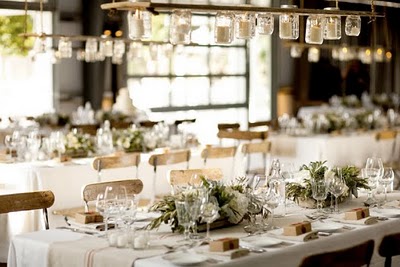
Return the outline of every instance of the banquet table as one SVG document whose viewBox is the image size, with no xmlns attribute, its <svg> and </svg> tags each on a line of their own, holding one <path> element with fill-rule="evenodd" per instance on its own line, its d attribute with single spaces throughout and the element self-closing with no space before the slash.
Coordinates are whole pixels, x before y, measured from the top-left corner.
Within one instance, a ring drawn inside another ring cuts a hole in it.
<svg viewBox="0 0 400 267">
<path fill-rule="evenodd" d="M 176 244 L 177 240 L 183 239 L 181 235 L 171 232 L 168 226 L 164 225 L 157 231 L 151 231 L 151 241 L 149 249 L 135 250 L 131 248 L 121 248 L 109 247 L 104 237 L 96 237 L 61 229 L 28 233 L 15 236 L 12 240 L 8 258 L 8 267 L 18 266 L 126 266 L 142 267 L 163 266 L 177 266 L 165 258 L 168 251 L 163 245 Z M 340 229 L 328 236 L 320 236 L 316 239 L 307 241 L 294 240 L 288 241 L 279 235 L 272 236 L 272 232 L 257 236 L 264 239 L 286 240 L 282 245 L 267 247 L 265 253 L 251 253 L 247 256 L 232 260 L 225 254 L 208 252 L 207 245 L 193 248 L 183 252 L 194 256 L 201 255 L 206 258 L 201 266 L 281 266 L 288 267 L 298 266 L 303 258 L 308 255 L 345 248 L 371 239 L 375 240 L 375 248 L 372 260 L 371 266 L 383 266 L 384 259 L 378 255 L 377 250 L 383 236 L 400 232 L 400 208 L 397 208 L 396 216 L 372 225 L 353 224 L 349 222 L 344 224 L 353 228 Z M 309 214 L 314 211 L 291 205 L 286 216 L 282 218 L 276 218 L 274 224 L 280 227 L 288 224 L 306 220 L 305 214 Z M 241 238 L 241 242 L 247 238 L 242 225 L 212 231 L 211 238 L 234 237 Z M 366 196 L 358 198 L 339 205 L 342 211 L 361 206 Z M 371 216 L 383 216 L 385 209 L 371 209 Z M 400 192 L 397 191 L 389 194 L 389 200 L 400 200 Z M 400 257 L 393 257 L 393 266 L 399 266 Z M 335 214 L 332 218 L 340 218 L 341 214 Z M 333 219 L 326 219 L 325 223 Z"/>
<path fill-rule="evenodd" d="M 381 157 L 384 163 L 394 159 L 400 160 L 400 150 L 398 136 L 396 141 L 390 140 L 376 140 L 376 131 L 369 131 L 367 132 L 358 132 L 336 135 L 324 134 L 305 136 L 295 136 L 283 134 L 271 134 L 269 137 L 272 143 L 272 149 L 271 153 L 272 157 L 281 159 L 283 161 L 292 161 L 296 166 L 300 166 L 305 163 L 313 161 L 322 161 L 326 160 L 328 165 L 333 166 L 355 165 L 359 167 L 364 166 L 367 158 L 372 156 Z M 395 145 L 395 151 L 392 150 Z"/>
</svg>

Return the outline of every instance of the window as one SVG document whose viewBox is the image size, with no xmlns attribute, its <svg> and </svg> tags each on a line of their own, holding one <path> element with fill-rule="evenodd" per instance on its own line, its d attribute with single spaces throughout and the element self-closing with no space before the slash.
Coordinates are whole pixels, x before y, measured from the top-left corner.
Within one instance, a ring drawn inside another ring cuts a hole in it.
<svg viewBox="0 0 400 267">
<path fill-rule="evenodd" d="M 140 48 L 140 53 L 136 53 L 136 57 L 128 61 L 128 86 L 133 103 L 136 107 L 148 111 L 150 119 L 157 121 L 162 120 L 171 123 L 175 120 L 196 118 L 198 128 L 196 132 L 201 142 L 208 143 L 218 143 L 216 133 L 217 129 L 216 124 L 223 122 L 238 122 L 245 128 L 249 120 L 257 121 L 270 119 L 271 114 L 270 107 L 271 84 L 270 65 L 270 37 L 262 37 L 256 36 L 252 41 L 236 40 L 230 46 L 219 46 L 213 42 L 214 16 L 200 15 L 192 15 L 192 45 L 174 47 L 168 44 L 151 44 Z M 153 39 L 160 41 L 168 40 L 169 16 L 164 14 L 153 17 Z"/>
<path fill-rule="evenodd" d="M 4 23 L 0 23 L 0 93 L 0 116 L 34 116 L 53 110 L 53 72 L 50 57 L 51 53 L 40 54 L 33 58 L 27 55 L 27 50 L 23 51 L 16 47 L 10 49 L 10 40 L 14 44 L 22 40 L 22 37 L 17 37 L 19 33 L 23 33 L 25 28 L 25 19 L 24 10 L 0 9 L 0 19 Z M 40 23 L 40 14 L 36 11 L 28 11 L 28 30 L 35 31 L 40 31 L 39 27 Z M 51 12 L 43 12 L 43 20 L 44 32 L 51 33 L 52 27 L 52 16 Z M 33 45 L 32 39 L 25 42 L 28 47 Z M 51 47 L 51 39 L 46 46 Z M 1 5 L 6 6 L 7 1 Z"/>
</svg>

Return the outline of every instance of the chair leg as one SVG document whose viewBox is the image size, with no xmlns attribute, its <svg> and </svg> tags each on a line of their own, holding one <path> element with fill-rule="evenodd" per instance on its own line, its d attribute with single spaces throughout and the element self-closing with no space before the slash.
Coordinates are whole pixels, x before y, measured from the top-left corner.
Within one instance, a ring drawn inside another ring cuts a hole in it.
<svg viewBox="0 0 400 267">
<path fill-rule="evenodd" d="M 390 256 L 389 256 L 385 258 L 385 262 L 384 266 L 387 267 L 391 267 L 391 264 L 392 260 Z"/>
</svg>

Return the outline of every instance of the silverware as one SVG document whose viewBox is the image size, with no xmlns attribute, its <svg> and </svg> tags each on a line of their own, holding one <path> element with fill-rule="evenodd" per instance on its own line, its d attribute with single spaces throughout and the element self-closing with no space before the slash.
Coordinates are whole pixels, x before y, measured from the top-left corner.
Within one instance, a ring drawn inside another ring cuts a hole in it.
<svg viewBox="0 0 400 267">
<path fill-rule="evenodd" d="M 267 252 L 267 250 L 263 248 L 259 247 L 251 246 L 242 245 L 239 247 L 246 249 L 248 249 L 250 252 L 255 253 L 262 253 Z"/>
</svg>

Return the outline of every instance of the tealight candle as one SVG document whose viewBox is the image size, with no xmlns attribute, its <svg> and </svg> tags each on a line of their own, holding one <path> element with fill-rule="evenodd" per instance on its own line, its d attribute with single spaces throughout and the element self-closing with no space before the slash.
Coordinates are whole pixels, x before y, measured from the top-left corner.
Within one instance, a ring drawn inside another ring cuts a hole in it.
<svg viewBox="0 0 400 267">
<path fill-rule="evenodd" d="M 143 19 L 140 19 L 132 17 L 129 21 L 129 34 L 130 38 L 135 39 L 139 39 L 143 36 L 144 32 L 144 24 Z"/>
<path fill-rule="evenodd" d="M 290 38 L 292 35 L 292 23 L 290 22 L 281 22 L 280 25 L 280 36 L 282 39 L 286 38 Z"/>
<path fill-rule="evenodd" d="M 110 246 L 113 247 L 117 246 L 118 238 L 118 233 L 109 233 L 108 236 L 108 241 Z"/>
<path fill-rule="evenodd" d="M 116 246 L 119 248 L 121 248 L 126 247 L 128 243 L 128 239 L 126 235 L 122 233 L 120 233 L 117 237 L 117 242 Z"/>
<path fill-rule="evenodd" d="M 234 19 L 234 15 L 230 12 L 218 12 L 215 18 L 214 37 L 214 39 L 215 43 L 224 44 L 228 44 L 232 42 L 233 40 L 234 23 L 235 23 Z"/>
<path fill-rule="evenodd" d="M 358 36 L 360 32 L 359 28 L 355 27 L 352 27 L 351 30 L 351 34 L 349 35 L 354 36 Z"/>
<path fill-rule="evenodd" d="M 323 27 L 322 21 L 323 17 L 316 15 L 312 15 L 307 18 L 306 27 L 306 35 L 305 39 L 306 43 L 315 44 L 322 44 L 323 42 L 323 32 L 322 25 Z"/>
<path fill-rule="evenodd" d="M 240 22 L 239 20 L 239 25 L 238 36 L 236 37 L 241 38 L 249 38 L 250 36 L 250 32 L 251 32 L 250 28 L 251 26 L 249 21 L 241 20 Z"/>
<path fill-rule="evenodd" d="M 333 39 L 337 37 L 336 30 L 336 23 L 332 22 L 328 22 L 326 25 L 326 29 L 327 33 L 326 32 L 327 38 L 328 39 Z"/>
<path fill-rule="evenodd" d="M 317 26 L 312 26 L 310 29 L 310 43 L 318 43 L 322 42 L 322 31 L 321 27 Z"/>
<path fill-rule="evenodd" d="M 218 26 L 216 29 L 216 42 L 219 43 L 230 43 L 231 41 L 231 27 L 227 26 Z"/>
<path fill-rule="evenodd" d="M 149 243 L 149 238 L 148 234 L 150 234 L 146 231 L 138 231 L 140 232 L 136 232 L 134 236 L 133 247 L 135 249 L 145 249 L 148 247 Z"/>
<path fill-rule="evenodd" d="M 340 16 L 334 15 L 328 15 L 323 18 L 324 23 L 323 30 L 323 38 L 327 40 L 337 40 L 341 39 L 341 20 Z M 327 7 L 329 8 L 324 8 L 324 10 L 329 10 L 338 11 L 339 9 L 335 7 Z"/>
</svg>

